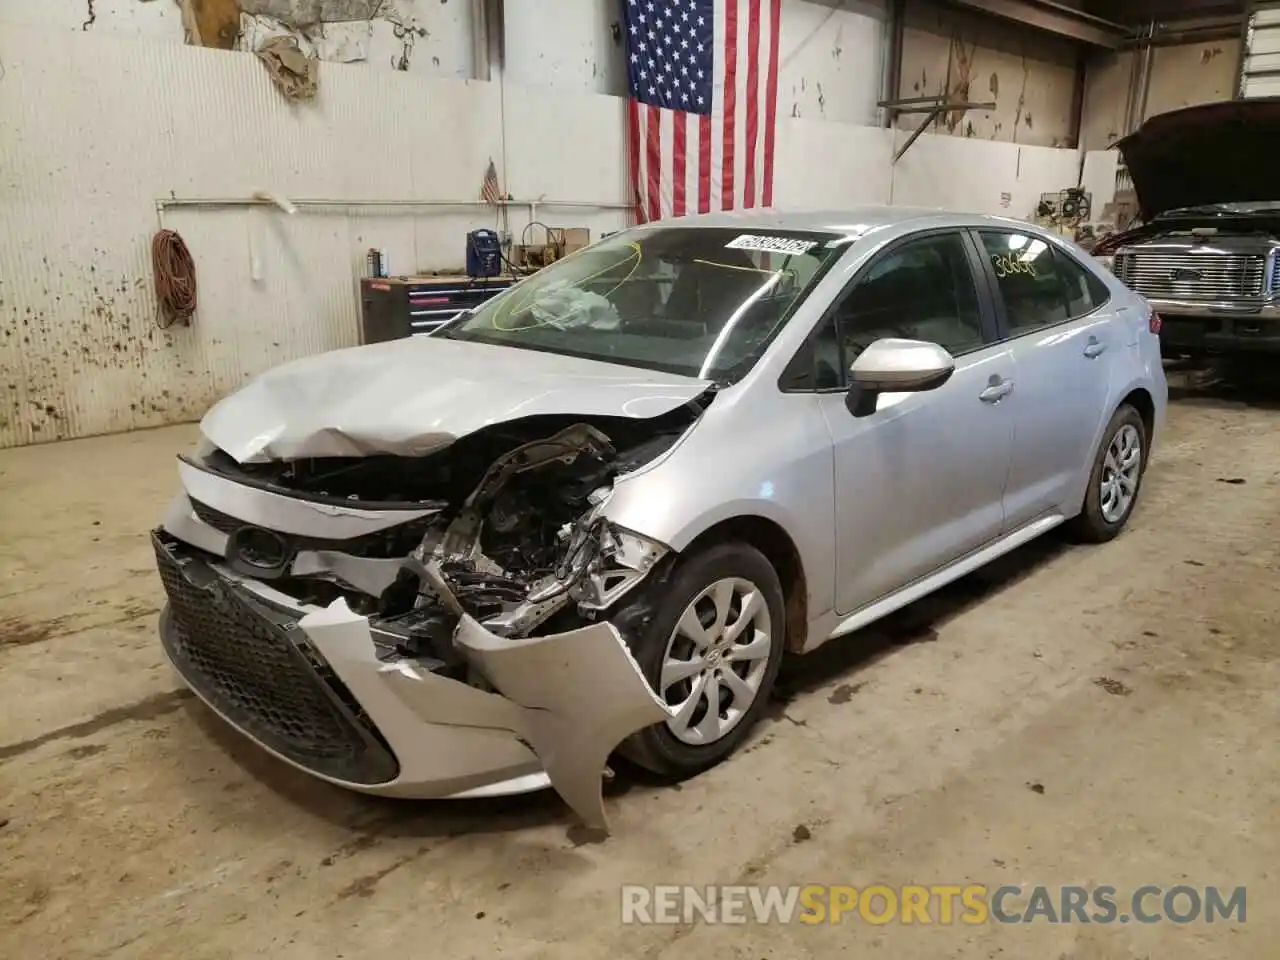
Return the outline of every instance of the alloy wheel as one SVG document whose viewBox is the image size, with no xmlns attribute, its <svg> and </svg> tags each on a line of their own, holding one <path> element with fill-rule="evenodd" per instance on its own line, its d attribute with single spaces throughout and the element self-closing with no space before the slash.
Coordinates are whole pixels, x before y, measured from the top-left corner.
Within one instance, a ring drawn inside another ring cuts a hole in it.
<svg viewBox="0 0 1280 960">
<path fill-rule="evenodd" d="M 1113 436 L 1104 459 L 1100 485 L 1100 508 L 1103 519 L 1111 525 L 1123 520 L 1131 508 L 1136 495 L 1141 473 L 1143 451 L 1141 437 L 1136 427 L 1130 423 L 1125 423 Z"/>
<path fill-rule="evenodd" d="M 663 657 L 658 693 L 677 713 L 666 723 L 670 733 L 683 743 L 700 746 L 714 743 L 734 729 L 756 700 L 766 673 L 773 644 L 771 617 L 763 592 L 753 583 L 743 578 L 725 578 L 708 585 L 689 602 L 669 637 Z"/>
</svg>

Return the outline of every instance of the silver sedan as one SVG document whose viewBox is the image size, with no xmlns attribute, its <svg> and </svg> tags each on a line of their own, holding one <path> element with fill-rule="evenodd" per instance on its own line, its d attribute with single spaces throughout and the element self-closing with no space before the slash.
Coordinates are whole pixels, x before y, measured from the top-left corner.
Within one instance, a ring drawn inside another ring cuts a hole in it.
<svg viewBox="0 0 1280 960">
<path fill-rule="evenodd" d="M 1094 543 L 1115 537 L 1132 515 L 1167 400 L 1159 346 L 1159 316 L 1072 243 L 1020 221 L 898 208 L 861 208 L 839 213 L 697 217 L 624 231 L 554 264 L 428 336 L 338 351 L 277 367 L 218 404 L 203 420 L 200 446 L 179 459 L 181 489 L 152 541 L 168 598 L 160 638 L 178 673 L 211 708 L 267 750 L 318 777 L 361 791 L 395 796 L 472 797 L 554 787 L 591 827 L 605 827 L 600 780 L 615 752 L 674 780 L 698 774 L 731 755 L 764 709 L 782 659 L 858 629 L 1060 525 Z"/>
</svg>

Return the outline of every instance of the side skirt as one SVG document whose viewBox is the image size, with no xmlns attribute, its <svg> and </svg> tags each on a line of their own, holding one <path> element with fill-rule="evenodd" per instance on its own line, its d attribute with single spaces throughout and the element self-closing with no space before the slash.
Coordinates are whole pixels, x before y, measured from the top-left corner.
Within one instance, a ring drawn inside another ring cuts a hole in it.
<svg viewBox="0 0 1280 960">
<path fill-rule="evenodd" d="M 1038 518 L 938 570 L 919 579 L 894 592 L 874 601 L 849 615 L 831 614 L 812 625 L 807 641 L 801 652 L 807 653 L 829 640 L 857 631 L 1026 544 L 1065 522 L 1067 517 L 1056 512 Z"/>
</svg>

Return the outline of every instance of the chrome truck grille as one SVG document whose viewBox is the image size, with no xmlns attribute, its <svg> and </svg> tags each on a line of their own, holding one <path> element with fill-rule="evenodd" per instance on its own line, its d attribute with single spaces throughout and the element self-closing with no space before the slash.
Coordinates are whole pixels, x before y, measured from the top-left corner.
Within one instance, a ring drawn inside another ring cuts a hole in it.
<svg viewBox="0 0 1280 960">
<path fill-rule="evenodd" d="M 1202 250 L 1173 251 L 1136 249 L 1119 253 L 1115 258 L 1113 270 L 1118 279 L 1137 292 L 1150 299 L 1193 301 L 1225 301 L 1262 296 L 1266 270 L 1266 255 Z"/>
</svg>

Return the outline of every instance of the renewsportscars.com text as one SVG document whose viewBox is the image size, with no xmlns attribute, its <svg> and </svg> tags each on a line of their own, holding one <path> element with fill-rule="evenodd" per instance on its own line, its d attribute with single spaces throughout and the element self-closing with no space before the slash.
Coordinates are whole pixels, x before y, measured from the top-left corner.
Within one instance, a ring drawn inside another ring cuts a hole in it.
<svg viewBox="0 0 1280 960">
<path fill-rule="evenodd" d="M 786 887 L 733 885 L 701 887 L 673 885 L 624 886 L 621 891 L 621 919 L 624 924 L 681 924 L 697 922 L 737 924 L 828 924 L 849 923 L 890 924 L 1124 924 L 1246 922 L 1246 888 L 1142 885 L 1125 894 L 1108 885 L 1017 886 L 955 885 L 876 885 L 864 886 L 807 884 Z"/>
</svg>

